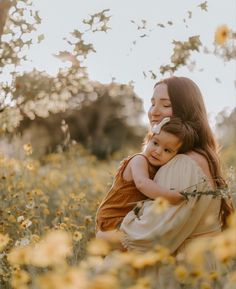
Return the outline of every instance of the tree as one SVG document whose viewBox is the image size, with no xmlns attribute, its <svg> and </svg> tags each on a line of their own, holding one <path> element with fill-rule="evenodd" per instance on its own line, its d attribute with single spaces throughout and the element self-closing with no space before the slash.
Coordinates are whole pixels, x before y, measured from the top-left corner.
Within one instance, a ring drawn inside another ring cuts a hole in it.
<svg viewBox="0 0 236 289">
<path fill-rule="evenodd" d="M 9 10 L 11 6 L 10 0 L 0 0 L 0 37 L 1 37 L 8 15 Z"/>
<path fill-rule="evenodd" d="M 0 74 L 6 71 L 6 67 L 10 68 L 9 80 L 0 83 L 1 87 L 0 94 L 0 108 L 1 112 L 0 116 L 1 132 L 12 131 L 18 126 L 26 115 L 32 119 L 37 116 L 46 117 L 51 113 L 55 113 L 61 111 L 65 111 L 68 107 L 67 102 L 69 98 L 83 92 L 91 92 L 92 87 L 89 81 L 86 68 L 82 63 L 88 54 L 96 51 L 91 43 L 86 43 L 83 37 L 85 33 L 75 29 L 66 40 L 71 47 L 70 51 L 61 51 L 55 56 L 65 61 L 69 61 L 71 65 L 59 71 L 56 77 L 51 78 L 43 72 L 33 71 L 29 74 L 21 73 L 17 72 L 17 67 L 22 61 L 26 60 L 26 53 L 25 49 L 31 45 L 33 41 L 31 38 L 23 37 L 34 31 L 41 20 L 37 12 L 32 7 L 32 3 L 28 0 L 13 0 L 8 6 L 4 4 L 2 31 L 0 47 Z M 102 31 L 107 31 L 108 28 L 107 23 L 110 17 L 105 14 L 109 11 L 107 9 L 100 12 L 90 16 L 91 17 L 83 22 L 91 28 L 93 32 Z M 32 15 L 30 19 L 24 15 Z M 44 38 L 40 35 L 38 41 Z"/>
<path fill-rule="evenodd" d="M 44 118 L 38 116 L 31 120 L 28 116 L 23 119 L 18 129 L 23 137 L 31 135 L 26 141 L 31 142 L 39 156 L 43 153 L 56 150 L 60 146 L 64 147 L 64 138 L 77 141 L 81 143 L 94 154 L 98 157 L 103 159 L 126 145 L 136 146 L 142 143 L 146 130 L 141 124 L 141 118 L 143 111 L 142 102 L 134 92 L 132 86 L 120 84 L 113 82 L 107 85 L 100 84 L 99 82 L 90 82 L 91 92 L 80 92 L 76 95 L 71 97 L 67 102 L 68 108 L 65 112 L 55 113 L 51 114 Z M 32 74 L 29 78 L 25 75 L 28 84 L 38 82 L 32 79 Z M 45 78 L 44 83 L 45 88 L 47 83 L 51 84 L 51 78 Z M 40 81 L 37 85 L 41 86 Z M 35 86 L 35 91 L 37 90 L 37 86 Z M 44 112 L 42 109 L 42 117 Z"/>
</svg>

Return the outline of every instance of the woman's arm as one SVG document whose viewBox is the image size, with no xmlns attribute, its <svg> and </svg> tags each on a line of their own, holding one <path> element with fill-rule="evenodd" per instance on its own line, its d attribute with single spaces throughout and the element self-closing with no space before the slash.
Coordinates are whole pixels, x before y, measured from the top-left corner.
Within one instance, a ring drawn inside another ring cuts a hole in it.
<svg viewBox="0 0 236 289">
<path fill-rule="evenodd" d="M 160 186 L 159 184 L 149 178 L 148 165 L 147 161 L 143 156 L 139 155 L 136 155 L 130 162 L 130 167 L 133 180 L 138 190 L 142 192 L 143 194 L 152 199 L 154 199 L 158 197 L 163 197 L 169 201 L 170 203 L 174 205 L 180 203 L 184 198 L 180 193 L 179 191 L 174 189 L 175 188 L 168 188 Z"/>
</svg>

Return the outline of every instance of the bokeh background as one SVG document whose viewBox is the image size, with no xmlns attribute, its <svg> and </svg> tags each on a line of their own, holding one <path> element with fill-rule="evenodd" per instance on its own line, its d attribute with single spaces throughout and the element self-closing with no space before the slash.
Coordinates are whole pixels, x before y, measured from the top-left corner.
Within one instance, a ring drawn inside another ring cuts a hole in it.
<svg viewBox="0 0 236 289">
<path fill-rule="evenodd" d="M 219 144 L 219 151 L 226 180 L 235 199 L 236 133 L 236 6 L 235 0 L 183 1 L 175 2 L 168 0 L 129 1 L 35 0 L 0 0 L 0 216 L 1 220 L 0 239 L 0 287 L 23 289 L 62 289 L 87 288 L 91 289 L 108 288 L 155 288 L 155 265 L 168 265 L 183 286 L 194 283 L 199 288 L 234 288 L 236 278 L 235 263 L 235 216 L 229 222 L 230 228 L 211 244 L 197 244 L 190 253 L 192 265 L 179 267 L 165 249 L 158 249 L 154 252 L 137 256 L 132 253 L 111 258 L 110 267 L 99 273 L 96 269 L 110 249 L 108 245 L 94 240 L 94 220 L 98 204 L 112 183 L 113 176 L 121 160 L 131 154 L 140 150 L 144 137 L 148 130 L 147 112 L 155 82 L 171 75 L 191 77 L 201 88 L 209 115 L 209 120 Z M 216 274 L 210 275 L 203 274 L 201 258 L 195 258 L 197 252 L 198 256 L 210 249 L 222 263 L 222 269 L 226 264 L 230 270 L 229 279 L 222 283 Z"/>
</svg>

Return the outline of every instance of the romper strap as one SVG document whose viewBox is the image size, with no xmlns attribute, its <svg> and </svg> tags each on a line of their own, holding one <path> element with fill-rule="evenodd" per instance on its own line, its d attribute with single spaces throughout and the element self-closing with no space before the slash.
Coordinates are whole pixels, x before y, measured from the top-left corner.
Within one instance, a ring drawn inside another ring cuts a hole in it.
<svg viewBox="0 0 236 289">
<path fill-rule="evenodd" d="M 150 166 L 150 162 L 149 162 L 147 157 L 143 154 L 141 153 L 137 153 L 132 156 L 127 158 L 122 161 L 119 170 L 118 168 L 118 173 L 116 174 L 120 174 L 118 175 L 123 176 L 123 173 L 125 169 L 130 161 L 131 160 L 136 156 L 139 155 L 143 156 L 146 160 L 148 164 L 148 168 Z"/>
</svg>

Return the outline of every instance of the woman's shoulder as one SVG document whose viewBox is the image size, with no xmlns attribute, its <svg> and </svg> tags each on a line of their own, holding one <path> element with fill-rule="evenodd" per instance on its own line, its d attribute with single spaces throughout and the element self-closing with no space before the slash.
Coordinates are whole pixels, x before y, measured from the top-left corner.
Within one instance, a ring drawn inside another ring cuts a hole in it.
<svg viewBox="0 0 236 289">
<path fill-rule="evenodd" d="M 174 158 L 162 167 L 165 171 L 165 166 L 167 170 L 176 171 L 176 172 L 181 171 L 182 174 L 184 170 L 187 175 L 195 173 L 202 176 L 203 177 L 207 177 L 208 179 L 212 179 L 208 163 L 205 157 L 196 152 L 192 151 L 186 154 L 177 154 Z"/>
<path fill-rule="evenodd" d="M 197 185 L 199 186 L 199 190 L 202 191 L 206 189 L 198 185 L 198 184 L 202 183 L 204 179 L 205 180 L 210 180 L 211 178 L 201 167 L 200 162 L 201 158 L 197 159 L 199 157 L 194 155 L 194 159 L 192 154 L 178 154 L 166 164 L 159 169 L 155 177 L 155 181 L 157 181 L 160 185 L 173 187 L 182 190 L 188 187 L 192 186 Z M 202 160 L 203 164 L 205 162 Z M 211 180 L 210 183 L 211 185 Z"/>
<path fill-rule="evenodd" d="M 191 151 L 186 154 L 186 155 L 192 159 L 196 164 L 196 165 L 200 167 L 200 168 L 206 176 L 210 179 L 212 178 L 210 171 L 209 165 L 207 160 L 206 157 L 205 157 L 199 153 L 198 153 L 194 151 Z"/>
<path fill-rule="evenodd" d="M 199 168 L 206 174 L 208 175 L 208 171 L 210 173 L 209 165 L 207 159 L 202 155 L 201 154 L 194 151 L 191 151 L 185 154 L 178 154 L 172 159 L 173 161 L 173 163 L 182 163 L 187 164 L 198 167 Z"/>
</svg>

